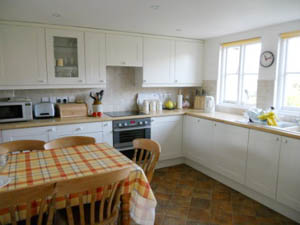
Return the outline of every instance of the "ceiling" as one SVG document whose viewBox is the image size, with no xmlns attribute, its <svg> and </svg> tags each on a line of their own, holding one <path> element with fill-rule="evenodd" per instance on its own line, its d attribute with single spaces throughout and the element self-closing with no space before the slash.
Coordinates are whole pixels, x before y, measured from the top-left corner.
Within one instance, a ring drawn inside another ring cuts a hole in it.
<svg viewBox="0 0 300 225">
<path fill-rule="evenodd" d="M 284 22 L 300 19 L 300 0 L 0 0 L 0 19 L 35 22 L 98 28 L 142 33 L 157 34 L 172 36 L 196 38 L 202 39 L 219 36 Z"/>
</svg>

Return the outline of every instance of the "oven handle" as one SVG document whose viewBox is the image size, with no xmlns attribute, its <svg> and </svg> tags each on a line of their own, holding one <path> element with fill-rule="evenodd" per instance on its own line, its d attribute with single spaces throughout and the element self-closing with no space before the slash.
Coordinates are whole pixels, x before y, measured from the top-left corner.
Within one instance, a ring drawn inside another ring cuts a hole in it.
<svg viewBox="0 0 300 225">
<path fill-rule="evenodd" d="M 128 150 L 132 150 L 135 148 L 132 146 L 130 147 L 116 148 L 118 151 L 124 151 Z"/>
<path fill-rule="evenodd" d="M 127 131 L 134 130 L 149 129 L 152 127 L 150 126 L 144 126 L 142 127 L 138 127 L 124 128 L 116 128 L 112 131 L 117 132 Z"/>
</svg>

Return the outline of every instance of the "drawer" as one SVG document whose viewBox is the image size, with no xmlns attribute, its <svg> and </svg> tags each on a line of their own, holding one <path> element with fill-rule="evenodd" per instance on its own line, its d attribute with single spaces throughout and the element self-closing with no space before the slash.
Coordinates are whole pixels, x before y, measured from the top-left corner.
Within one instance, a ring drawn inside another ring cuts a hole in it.
<svg viewBox="0 0 300 225">
<path fill-rule="evenodd" d="M 103 131 L 103 126 L 102 122 L 99 122 L 95 123 L 84 123 L 68 125 L 62 125 L 56 126 L 56 132 L 60 133 L 64 132 L 63 133 L 83 133 L 96 132 Z"/>
<path fill-rule="evenodd" d="M 3 138 L 7 136 L 15 136 L 34 135 L 41 134 L 49 132 L 55 131 L 55 127 L 51 126 L 47 126 L 45 127 L 41 127 L 27 128 L 17 129 L 3 130 Z"/>
<path fill-rule="evenodd" d="M 151 123 L 154 124 L 164 122 L 169 122 L 178 121 L 182 120 L 183 116 L 179 115 L 180 116 L 170 116 L 156 117 L 152 117 L 151 119 Z"/>
</svg>

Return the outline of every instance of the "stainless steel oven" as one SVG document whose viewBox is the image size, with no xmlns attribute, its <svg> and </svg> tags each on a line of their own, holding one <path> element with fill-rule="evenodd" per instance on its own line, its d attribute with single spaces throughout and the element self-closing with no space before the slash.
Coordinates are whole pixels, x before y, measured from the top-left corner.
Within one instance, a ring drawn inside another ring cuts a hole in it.
<svg viewBox="0 0 300 225">
<path fill-rule="evenodd" d="M 113 146 L 120 151 L 125 155 L 130 158 L 132 158 L 134 152 L 133 150 L 133 146 L 132 141 L 137 138 L 151 138 L 151 119 L 149 118 L 140 118 L 142 119 L 120 120 L 113 121 Z"/>
</svg>

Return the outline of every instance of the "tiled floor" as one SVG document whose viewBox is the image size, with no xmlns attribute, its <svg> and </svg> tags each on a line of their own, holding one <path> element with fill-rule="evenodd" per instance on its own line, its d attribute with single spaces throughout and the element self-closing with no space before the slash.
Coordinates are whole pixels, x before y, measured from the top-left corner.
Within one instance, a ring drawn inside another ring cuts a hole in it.
<svg viewBox="0 0 300 225">
<path fill-rule="evenodd" d="M 207 176 L 185 165 L 177 166 L 156 170 L 151 185 L 157 199 L 158 203 L 156 211 L 156 225 L 221 225 L 225 224 L 244 225 L 291 225 L 296 223 L 275 212 L 253 200 Z"/>
</svg>

